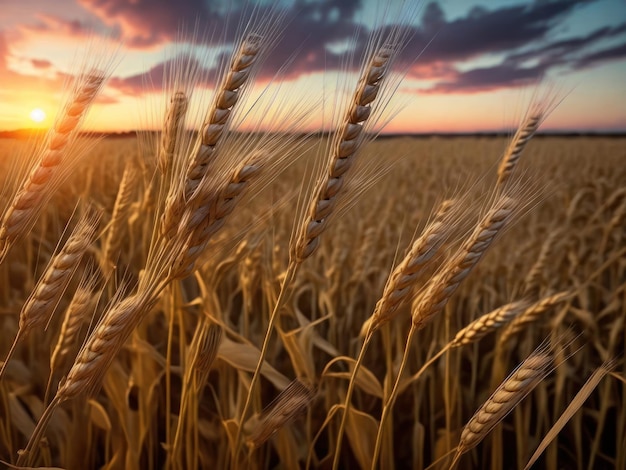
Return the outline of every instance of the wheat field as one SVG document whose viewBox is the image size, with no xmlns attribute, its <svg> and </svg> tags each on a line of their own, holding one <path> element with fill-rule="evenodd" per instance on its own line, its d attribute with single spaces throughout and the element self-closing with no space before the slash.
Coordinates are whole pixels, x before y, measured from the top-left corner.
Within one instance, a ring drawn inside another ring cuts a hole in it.
<svg viewBox="0 0 626 470">
<path fill-rule="evenodd" d="M 398 31 L 370 40 L 354 92 L 328 133 L 306 133 L 296 126 L 311 109 L 286 112 L 280 127 L 239 131 L 234 114 L 272 30 L 243 34 L 197 126 L 186 120 L 193 84 L 185 73 L 173 77 L 163 96 L 167 104 L 160 130 L 133 137 L 88 138 L 80 132 L 82 118 L 107 77 L 95 69 L 79 75 L 60 116 L 46 136 L 1 141 L 0 316 L 0 461 L 9 468 L 30 467 L 128 469 L 177 468 L 517 468 L 626 468 L 626 376 L 624 358 L 626 306 L 626 142 L 623 137 L 533 136 L 553 104 L 545 98 L 530 105 L 517 133 L 496 137 L 376 137 L 376 119 L 385 119 L 376 106 L 394 92 L 385 80 L 402 35 Z"/>
</svg>

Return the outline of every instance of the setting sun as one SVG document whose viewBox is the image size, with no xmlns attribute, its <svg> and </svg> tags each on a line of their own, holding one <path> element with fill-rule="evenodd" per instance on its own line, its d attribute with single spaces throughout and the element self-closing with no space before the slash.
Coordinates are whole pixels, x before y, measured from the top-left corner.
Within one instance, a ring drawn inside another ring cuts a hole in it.
<svg viewBox="0 0 626 470">
<path fill-rule="evenodd" d="M 45 112 L 41 109 L 40 108 L 36 108 L 31 111 L 29 116 L 32 121 L 36 123 L 40 123 L 44 121 L 46 117 L 46 116 Z"/>
</svg>

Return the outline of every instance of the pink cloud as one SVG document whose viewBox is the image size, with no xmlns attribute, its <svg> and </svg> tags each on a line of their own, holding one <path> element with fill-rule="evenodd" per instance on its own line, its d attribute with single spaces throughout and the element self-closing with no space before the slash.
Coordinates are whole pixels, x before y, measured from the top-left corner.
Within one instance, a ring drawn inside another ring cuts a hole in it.
<svg viewBox="0 0 626 470">
<path fill-rule="evenodd" d="M 45 59 L 31 59 L 31 63 L 35 69 L 47 69 L 51 67 L 52 63 L 49 61 Z"/>
</svg>

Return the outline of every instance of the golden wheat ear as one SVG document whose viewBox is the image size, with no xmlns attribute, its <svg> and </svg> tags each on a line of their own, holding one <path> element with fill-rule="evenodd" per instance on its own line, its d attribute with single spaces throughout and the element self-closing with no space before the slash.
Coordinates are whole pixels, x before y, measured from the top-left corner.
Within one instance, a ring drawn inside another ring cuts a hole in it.
<svg viewBox="0 0 626 470">
<path fill-rule="evenodd" d="M 69 165 L 76 156 L 77 140 L 83 122 L 91 106 L 98 96 L 110 74 L 113 66 L 113 54 L 109 53 L 97 58 L 98 63 L 94 65 L 85 64 L 75 79 L 68 97 L 46 138 L 45 143 L 41 149 L 30 172 L 21 184 L 21 188 L 13 197 L 2 219 L 0 226 L 0 264 L 3 261 L 13 244 L 31 230 L 37 218 L 54 192 L 63 182 L 69 174 Z"/>
<path fill-rule="evenodd" d="M 135 172 L 129 165 L 124 171 L 118 190 L 108 227 L 106 237 L 102 248 L 101 263 L 104 272 L 108 273 L 115 268 L 115 261 L 121 250 L 121 245 L 125 235 L 124 230 L 124 226 L 127 222 L 131 206 L 133 201 L 134 189 L 133 183 L 136 178 Z"/>
<path fill-rule="evenodd" d="M 497 173 L 498 174 L 497 187 L 504 188 L 511 179 L 522 155 L 526 147 L 538 130 L 541 125 L 558 105 L 561 99 L 560 94 L 555 91 L 552 87 L 547 86 L 545 91 L 539 92 L 529 107 L 515 133 L 500 160 Z"/>
<path fill-rule="evenodd" d="M 263 410 L 258 418 L 254 420 L 253 428 L 250 432 L 247 442 L 249 447 L 254 448 L 258 448 L 275 433 L 293 420 L 307 408 L 315 396 L 315 389 L 296 378 L 276 397 L 274 401 Z"/>
<path fill-rule="evenodd" d="M 261 367 L 265 359 L 270 339 L 280 310 L 286 300 L 291 282 L 295 279 L 298 268 L 302 262 L 312 255 L 319 245 L 319 238 L 327 226 L 341 196 L 346 177 L 355 160 L 356 155 L 366 140 L 365 130 L 377 97 L 381 90 L 397 52 L 390 44 L 382 42 L 377 48 L 373 48 L 366 60 L 358 83 L 350 104 L 333 142 L 325 170 L 320 175 L 311 194 L 308 211 L 298 227 L 290 245 L 290 261 L 281 286 L 280 292 L 271 314 L 261 350 L 261 355 L 253 376 L 242 412 L 236 438 L 235 453 L 238 453 L 241 439 L 241 424 L 246 420 L 250 405 L 260 374 Z"/>
<path fill-rule="evenodd" d="M 48 324 L 69 284 L 74 273 L 78 268 L 81 260 L 96 237 L 99 215 L 95 213 L 89 213 L 81 218 L 60 251 L 52 257 L 44 273 L 23 306 L 20 313 L 18 331 L 13 344 L 4 363 L 0 369 L 0 379 L 1 379 L 7 363 L 11 357 L 17 344 L 37 328 L 44 326 Z"/>
<path fill-rule="evenodd" d="M 483 405 L 478 409 L 463 429 L 451 467 L 454 468 L 462 455 L 478 445 L 500 421 L 506 417 L 553 369 L 553 346 L 547 343 L 541 345 L 506 378 Z"/>
<path fill-rule="evenodd" d="M 66 310 L 58 337 L 50 357 L 50 374 L 44 402 L 47 403 L 51 385 L 55 374 L 58 378 L 60 372 L 67 364 L 74 354 L 76 354 L 78 347 L 79 334 L 81 329 L 89 315 L 97 298 L 97 287 L 100 277 L 98 273 L 90 273 L 88 268 L 84 273 L 76 290 Z"/>
</svg>

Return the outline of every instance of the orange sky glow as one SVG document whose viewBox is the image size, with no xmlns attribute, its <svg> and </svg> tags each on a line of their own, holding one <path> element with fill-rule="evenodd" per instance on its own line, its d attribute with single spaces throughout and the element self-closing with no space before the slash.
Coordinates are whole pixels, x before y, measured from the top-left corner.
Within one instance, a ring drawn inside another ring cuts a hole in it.
<svg viewBox="0 0 626 470">
<path fill-rule="evenodd" d="M 413 35 L 398 61 L 403 74 L 387 110 L 393 117 L 384 129 L 387 133 L 484 132 L 507 130 L 516 124 L 533 95 L 551 87 L 562 101 L 543 124 L 543 131 L 626 132 L 626 11 L 621 0 L 555 1 L 508 0 L 468 2 L 442 0 L 407 9 L 414 16 L 404 18 Z M 0 131 L 51 127 L 67 86 L 67 76 L 74 73 L 88 43 L 98 43 L 102 50 L 115 51 L 110 58 L 111 77 L 85 123 L 87 130 L 118 132 L 157 127 L 164 108 L 163 65 L 178 53 L 172 45 L 183 29 L 180 24 L 193 24 L 193 18 L 205 18 L 219 30 L 223 12 L 206 7 L 204 0 L 183 0 L 179 18 L 166 3 L 156 0 L 59 0 L 65 8 L 55 8 L 40 0 L 4 0 L 0 24 Z M 347 90 L 356 83 L 362 39 L 380 24 L 373 1 L 342 2 L 335 0 L 309 3 L 293 14 L 285 2 L 288 20 L 274 54 L 264 65 L 250 96 L 257 97 L 266 86 L 268 95 L 280 85 L 281 107 L 309 107 L 314 115 L 306 125 L 308 131 L 329 125 L 335 104 L 347 98 L 332 90 L 338 80 Z M 225 40 L 197 40 L 208 31 L 186 39 L 187 51 L 208 59 L 202 66 L 208 78 L 198 85 L 206 103 L 210 103 L 212 79 L 220 53 L 228 54 L 234 33 L 218 32 Z M 35 122 L 30 115 L 35 108 L 46 114 L 42 122 Z M 285 64 L 291 65 L 283 76 L 273 77 Z M 345 65 L 353 54 L 353 68 Z"/>
</svg>

